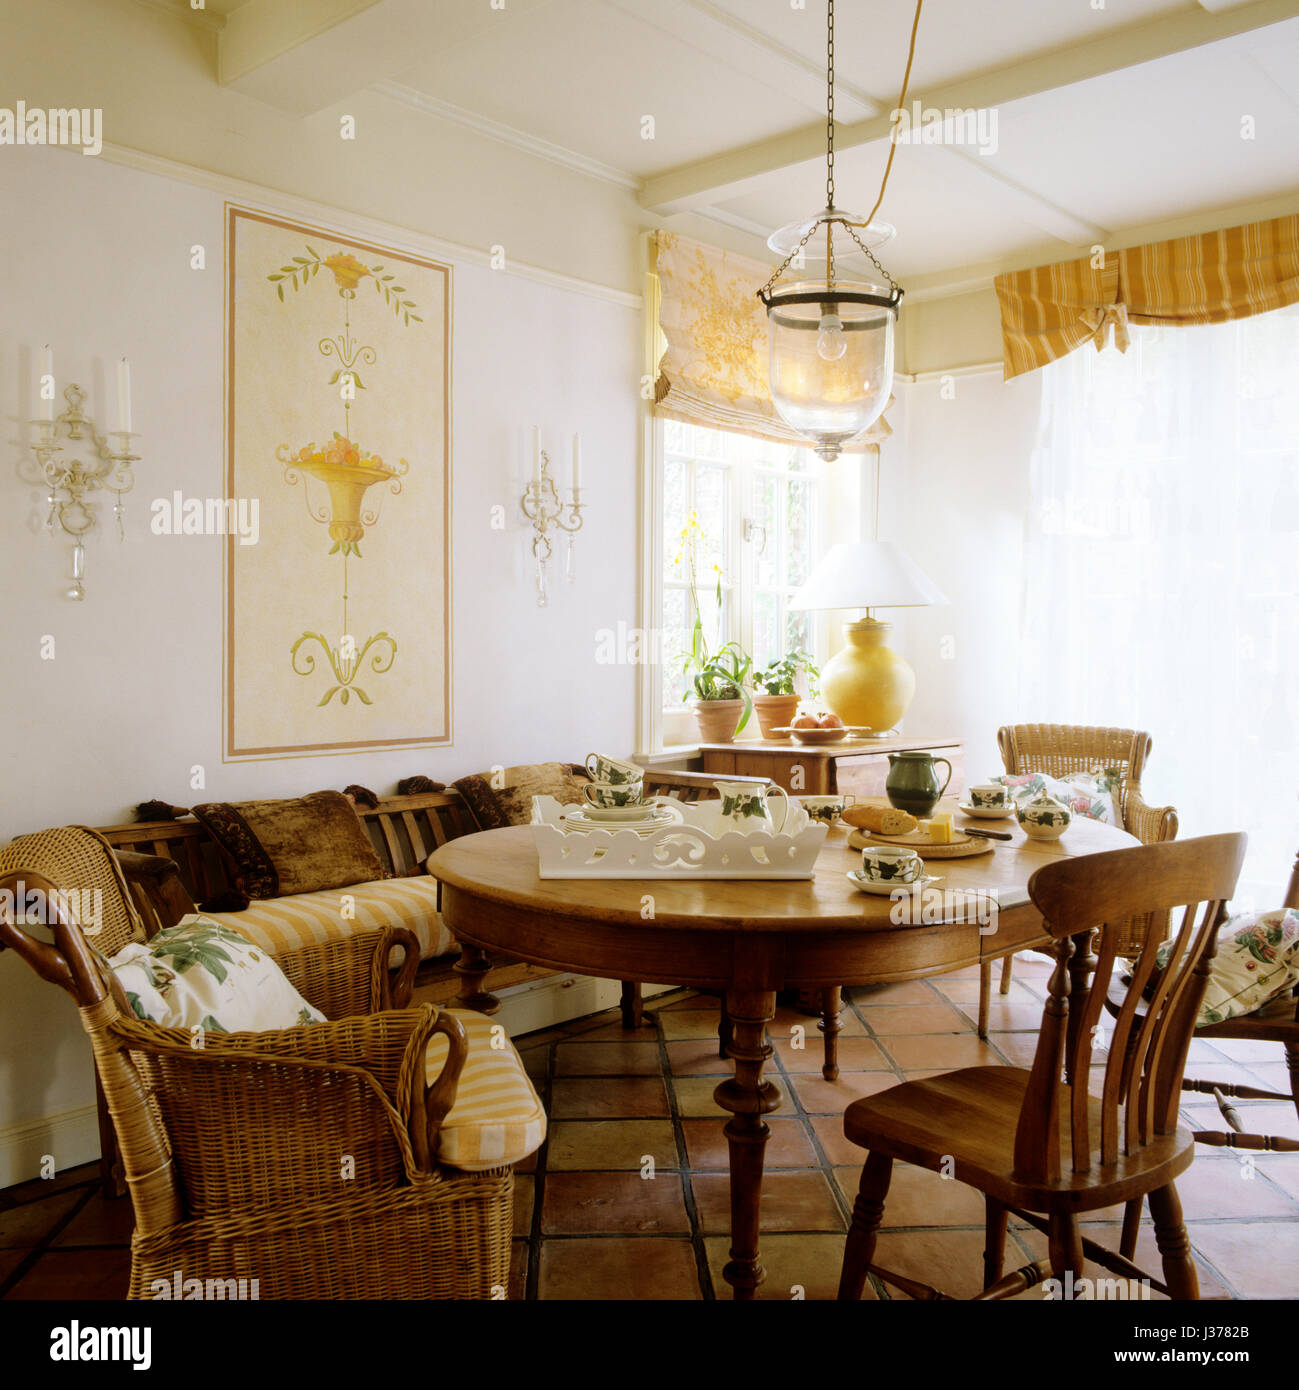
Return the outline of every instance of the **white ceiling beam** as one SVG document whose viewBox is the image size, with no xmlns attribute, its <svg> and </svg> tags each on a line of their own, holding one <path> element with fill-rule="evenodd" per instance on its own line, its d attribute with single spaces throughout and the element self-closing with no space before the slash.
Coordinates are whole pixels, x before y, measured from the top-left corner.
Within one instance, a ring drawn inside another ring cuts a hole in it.
<svg viewBox="0 0 1299 1390">
<path fill-rule="evenodd" d="M 232 85 L 338 25 L 374 7 L 381 0 L 249 0 L 227 16 L 220 32 L 218 77 L 222 85 Z"/>
<path fill-rule="evenodd" d="M 1001 68 L 909 95 L 930 108 L 991 108 L 1230 39 L 1299 16 L 1299 0 L 1250 0 L 1220 13 L 1192 10 L 1140 25 L 1130 26 Z M 773 172 L 824 157 L 825 123 L 819 123 L 669 170 L 646 180 L 639 198 L 644 207 L 664 216 L 739 195 Z M 836 147 L 840 150 L 888 139 L 891 129 L 888 111 L 859 122 L 836 126 Z"/>
</svg>

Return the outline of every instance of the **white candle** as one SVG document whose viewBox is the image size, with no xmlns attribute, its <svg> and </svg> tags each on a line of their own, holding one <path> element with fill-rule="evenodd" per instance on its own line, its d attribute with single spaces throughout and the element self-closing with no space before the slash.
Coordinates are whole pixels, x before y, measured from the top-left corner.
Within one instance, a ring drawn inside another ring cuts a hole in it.
<svg viewBox="0 0 1299 1390">
<path fill-rule="evenodd" d="M 539 486 L 541 477 L 541 430 L 539 426 L 533 426 L 533 479 L 535 484 Z"/>
<path fill-rule="evenodd" d="M 52 350 L 49 344 L 45 344 L 42 349 L 40 360 L 40 377 L 38 381 L 38 396 L 40 419 L 46 421 L 53 420 L 53 371 Z M 50 394 L 46 397 L 45 390 L 47 378 L 51 386 Z"/>
<path fill-rule="evenodd" d="M 119 430 L 128 433 L 132 431 L 131 399 L 129 362 L 124 358 L 119 360 L 118 372 L 118 398 Z"/>
<path fill-rule="evenodd" d="M 572 489 L 575 494 L 581 489 L 581 449 L 580 434 L 575 434 L 573 438 L 572 479 Z"/>
</svg>

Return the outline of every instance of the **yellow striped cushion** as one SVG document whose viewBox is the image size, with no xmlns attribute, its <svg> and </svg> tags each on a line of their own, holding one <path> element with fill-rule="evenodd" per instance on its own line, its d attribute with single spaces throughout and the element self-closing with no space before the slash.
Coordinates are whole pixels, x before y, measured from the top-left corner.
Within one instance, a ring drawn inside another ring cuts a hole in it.
<svg viewBox="0 0 1299 1390">
<path fill-rule="evenodd" d="M 304 946 L 328 942 L 359 930 L 398 925 L 412 930 L 419 941 L 421 960 L 439 956 L 457 949 L 437 910 L 437 882 L 427 875 L 361 883 L 348 887 L 253 901 L 243 912 L 204 914 L 213 920 L 235 929 L 274 956 L 289 953 Z"/>
<path fill-rule="evenodd" d="M 437 1142 L 437 1158 L 446 1165 L 470 1172 L 516 1163 L 540 1147 L 546 1132 L 546 1115 L 519 1056 L 503 1029 L 486 1016 L 472 1011 L 451 1010 L 466 1030 L 468 1048 L 454 1103 L 442 1125 Z M 445 1064 L 449 1045 L 443 1035 L 434 1035 L 426 1052 L 426 1079 L 432 1085 Z M 493 1047 L 494 1035 L 501 1045 Z"/>
</svg>

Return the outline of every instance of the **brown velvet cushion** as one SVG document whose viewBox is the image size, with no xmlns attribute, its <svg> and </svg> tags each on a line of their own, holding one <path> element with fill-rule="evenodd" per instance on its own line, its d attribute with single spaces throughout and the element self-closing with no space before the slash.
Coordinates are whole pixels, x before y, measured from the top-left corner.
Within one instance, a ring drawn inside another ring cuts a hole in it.
<svg viewBox="0 0 1299 1390">
<path fill-rule="evenodd" d="M 352 803 L 341 792 L 323 791 L 295 799 L 203 804 L 191 808 L 235 867 L 239 888 L 253 898 L 265 899 L 334 888 L 385 878 L 387 874 Z"/>
<path fill-rule="evenodd" d="M 582 787 L 590 780 L 584 769 L 570 764 L 552 762 L 511 767 L 459 779 L 453 784 L 467 803 L 479 828 L 484 830 L 526 824 L 531 821 L 531 798 L 535 795 L 551 795 L 562 804 L 574 804 L 583 801 Z"/>
</svg>

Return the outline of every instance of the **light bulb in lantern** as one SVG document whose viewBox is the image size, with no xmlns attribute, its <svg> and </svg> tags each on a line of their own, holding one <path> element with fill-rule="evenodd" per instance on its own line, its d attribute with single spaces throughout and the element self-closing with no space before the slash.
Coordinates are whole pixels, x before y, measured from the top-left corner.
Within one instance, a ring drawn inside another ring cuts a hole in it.
<svg viewBox="0 0 1299 1390">
<path fill-rule="evenodd" d="M 847 349 L 847 338 L 844 332 L 842 320 L 834 312 L 828 312 L 820 318 L 816 346 L 818 356 L 823 360 L 829 362 L 836 361 L 843 357 Z"/>
</svg>

